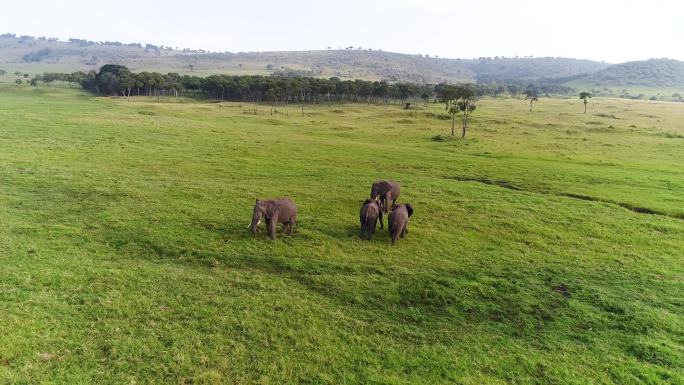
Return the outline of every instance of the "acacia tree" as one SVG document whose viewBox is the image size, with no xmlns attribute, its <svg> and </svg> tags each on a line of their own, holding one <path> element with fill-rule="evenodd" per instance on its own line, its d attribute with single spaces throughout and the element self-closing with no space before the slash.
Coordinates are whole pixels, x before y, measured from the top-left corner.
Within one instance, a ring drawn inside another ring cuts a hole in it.
<svg viewBox="0 0 684 385">
<path fill-rule="evenodd" d="M 471 115 L 476 109 L 475 101 L 477 96 L 475 90 L 470 86 L 459 87 L 459 99 L 457 103 L 458 108 L 463 114 L 462 138 L 465 138 L 469 120 Z"/>
<path fill-rule="evenodd" d="M 462 122 L 462 138 L 465 138 L 469 120 L 472 112 L 476 110 L 475 102 L 477 97 L 477 93 L 473 86 L 469 85 L 460 86 L 446 85 L 441 85 L 438 90 L 439 98 L 444 102 L 451 119 L 451 135 L 455 137 L 455 123 L 456 117 L 459 113 L 463 113 Z"/>
<path fill-rule="evenodd" d="M 534 102 L 538 101 L 538 97 L 539 95 L 538 90 L 534 87 L 528 87 L 525 92 L 525 100 L 529 100 L 530 104 L 529 112 L 532 112 L 533 104 Z"/>
<path fill-rule="evenodd" d="M 451 120 L 451 136 L 455 136 L 455 126 L 456 114 L 457 116 L 460 111 L 460 107 L 455 104 L 451 104 L 449 107 L 448 112 L 450 116 Z"/>
<path fill-rule="evenodd" d="M 582 92 L 579 94 L 579 98 L 583 101 L 584 107 L 584 112 L 586 115 L 587 109 L 588 99 L 592 98 L 592 97 L 591 93 L 587 92 Z"/>
</svg>

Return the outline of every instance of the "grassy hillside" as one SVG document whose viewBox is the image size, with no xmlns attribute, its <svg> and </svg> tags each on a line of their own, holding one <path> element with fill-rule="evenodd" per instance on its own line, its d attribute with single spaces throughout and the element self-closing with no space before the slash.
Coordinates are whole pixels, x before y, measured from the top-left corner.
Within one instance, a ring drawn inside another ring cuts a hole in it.
<svg viewBox="0 0 684 385">
<path fill-rule="evenodd" d="M 434 83 L 485 80 L 524 80 L 576 76 L 606 68 L 607 64 L 592 61 L 558 58 L 500 58 L 476 60 L 446 59 L 368 50 L 337 50 L 241 53 L 212 53 L 137 45 L 98 44 L 77 40 L 70 43 L 65 42 L 6 36 L 0 36 L 0 69 L 33 73 L 59 72 L 96 69 L 103 64 L 114 63 L 123 64 L 135 71 L 149 70 L 163 72 L 193 73 L 203 75 L 219 73 L 248 74 L 294 73 L 309 76 L 375 80 L 387 79 L 391 80 Z"/>
<path fill-rule="evenodd" d="M 684 62 L 668 59 L 652 59 L 650 60 L 629 62 L 612 66 L 592 74 L 581 77 L 577 80 L 585 84 L 596 86 L 652 87 L 675 88 L 684 89 Z"/>
<path fill-rule="evenodd" d="M 270 116 L 267 108 L 250 105 L 94 98 L 77 90 L 0 87 L 0 261 L 3 271 L 0 289 L 0 384 L 232 383 L 391 384 L 679 384 L 684 382 L 684 262 L 684 129 L 684 104 L 595 99 L 597 113 L 584 115 L 577 100 L 541 99 L 530 114 L 524 100 L 485 100 L 479 103 L 467 141 L 434 140 L 448 130 L 441 104 L 407 111 L 398 106 L 345 105 L 308 107 L 303 118 L 293 110 Z M 358 207 L 376 178 L 392 178 L 403 183 L 401 200 L 415 205 L 408 236 L 392 248 L 385 232 L 369 242 L 358 239 Z M 255 197 L 292 196 L 300 206 L 300 226 L 295 236 L 271 241 L 246 231 Z"/>
</svg>

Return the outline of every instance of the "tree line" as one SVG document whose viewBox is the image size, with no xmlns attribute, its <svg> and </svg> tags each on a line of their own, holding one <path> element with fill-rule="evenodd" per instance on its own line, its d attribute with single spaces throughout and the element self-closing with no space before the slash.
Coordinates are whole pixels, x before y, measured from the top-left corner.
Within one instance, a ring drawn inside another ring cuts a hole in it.
<svg viewBox="0 0 684 385">
<path fill-rule="evenodd" d="M 347 102 L 370 103 L 414 103 L 444 100 L 450 90 L 449 85 L 440 83 L 436 85 L 401 82 L 355 80 L 344 80 L 334 77 L 327 79 L 301 76 L 213 75 L 204 77 L 174 73 L 165 74 L 145 71 L 134 73 L 123 65 L 109 64 L 101 67 L 99 71 L 64 73 L 46 73 L 36 76 L 30 81 L 31 85 L 36 85 L 40 82 L 49 83 L 60 81 L 70 85 L 77 85 L 98 95 L 129 97 L 133 95 L 158 97 L 165 96 L 202 96 L 228 101 L 251 102 L 281 104 L 293 104 Z M 480 83 L 468 85 L 476 97 L 489 96 L 495 97 L 505 95 L 517 96 L 532 88 L 540 94 L 567 94 L 575 91 L 570 88 L 550 83 L 511 83 Z"/>
</svg>

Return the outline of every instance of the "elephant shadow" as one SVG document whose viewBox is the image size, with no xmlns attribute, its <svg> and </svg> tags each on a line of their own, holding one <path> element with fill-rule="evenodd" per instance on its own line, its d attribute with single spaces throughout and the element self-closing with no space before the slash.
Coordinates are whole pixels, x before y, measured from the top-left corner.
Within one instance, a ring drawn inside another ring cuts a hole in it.
<svg viewBox="0 0 684 385">
<path fill-rule="evenodd" d="M 360 225 L 356 224 L 357 225 L 350 225 L 345 226 L 345 235 L 349 238 L 354 238 L 361 239 L 361 230 Z M 389 239 L 389 234 L 388 236 L 386 225 L 384 229 L 380 229 L 378 223 L 378 228 L 377 226 L 375 232 L 373 235 L 373 240 L 380 239 L 385 239 L 385 238 Z"/>
</svg>

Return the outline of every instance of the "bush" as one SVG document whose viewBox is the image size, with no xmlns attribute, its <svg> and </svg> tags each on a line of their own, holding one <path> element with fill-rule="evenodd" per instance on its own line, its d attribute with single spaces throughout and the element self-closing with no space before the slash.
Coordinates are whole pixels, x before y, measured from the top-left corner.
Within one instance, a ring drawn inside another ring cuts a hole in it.
<svg viewBox="0 0 684 385">
<path fill-rule="evenodd" d="M 44 48 L 44 49 L 34 52 L 29 53 L 23 56 L 22 59 L 23 60 L 27 62 L 38 62 L 42 60 L 51 54 L 51 50 L 48 48 Z"/>
</svg>

